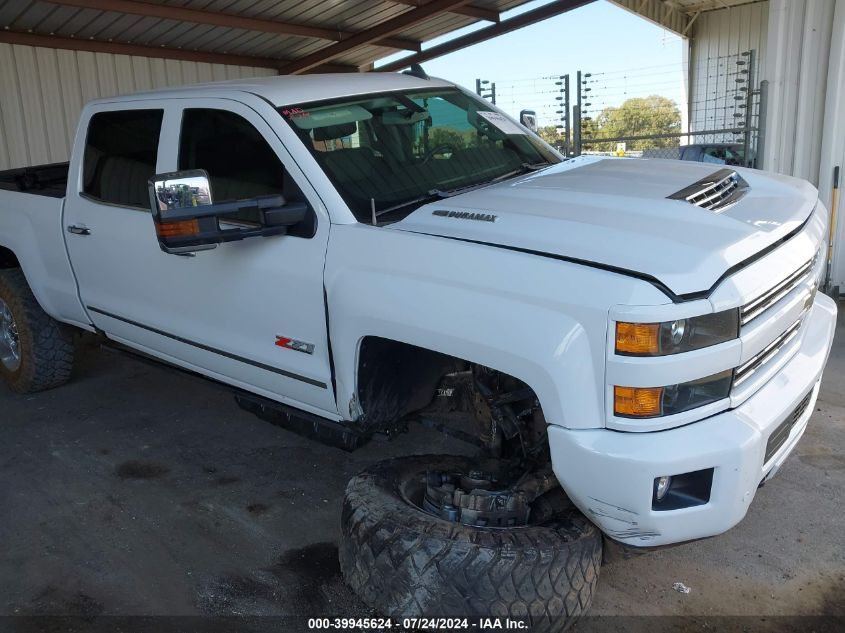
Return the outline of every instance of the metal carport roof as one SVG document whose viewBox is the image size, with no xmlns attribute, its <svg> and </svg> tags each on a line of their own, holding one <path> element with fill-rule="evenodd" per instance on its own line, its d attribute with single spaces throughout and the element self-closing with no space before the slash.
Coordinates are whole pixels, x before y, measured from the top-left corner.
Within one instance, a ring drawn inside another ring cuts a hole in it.
<svg viewBox="0 0 845 633">
<path fill-rule="evenodd" d="M 424 59 L 423 42 L 483 20 L 492 24 L 465 39 L 465 46 L 588 3 L 590 0 L 557 0 L 520 16 L 518 24 L 501 18 L 502 12 L 526 4 L 525 0 L 122 0 L 6 0 L 0 4 L 0 42 L 54 48 L 272 68 L 285 75 L 316 71 L 353 71 L 370 69 L 374 61 L 402 50 L 410 51 L 409 62 Z"/>
<path fill-rule="evenodd" d="M 613 3 L 652 22 L 683 36 L 688 36 L 695 22 L 701 13 L 733 7 L 762 1 L 764 0 L 609 0 Z"/>
</svg>

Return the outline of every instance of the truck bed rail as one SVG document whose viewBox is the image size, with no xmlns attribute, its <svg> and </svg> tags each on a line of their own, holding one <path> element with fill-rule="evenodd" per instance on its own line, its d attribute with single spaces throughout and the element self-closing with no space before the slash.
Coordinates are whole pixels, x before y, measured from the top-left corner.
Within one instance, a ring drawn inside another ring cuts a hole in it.
<svg viewBox="0 0 845 633">
<path fill-rule="evenodd" d="M 56 163 L 50 164 L 0 171 L 0 189 L 50 197 L 61 198 L 65 196 L 69 169 L 69 163 Z"/>
</svg>

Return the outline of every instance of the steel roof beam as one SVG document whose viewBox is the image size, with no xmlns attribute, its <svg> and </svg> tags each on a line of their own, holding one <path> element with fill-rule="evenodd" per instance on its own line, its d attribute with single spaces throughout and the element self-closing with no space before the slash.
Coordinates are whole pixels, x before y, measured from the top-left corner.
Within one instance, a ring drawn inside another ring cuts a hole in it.
<svg viewBox="0 0 845 633">
<path fill-rule="evenodd" d="M 421 63 L 464 48 L 489 39 L 524 27 L 571 10 L 590 4 L 594 0 L 557 0 L 548 4 L 495 24 L 427 49 L 419 53 L 405 57 L 377 68 L 376 71 L 397 71 L 416 63 Z M 283 68 L 281 72 L 286 72 L 288 68 Z"/>
<path fill-rule="evenodd" d="M 306 72 L 338 57 L 352 50 L 368 45 L 372 45 L 382 38 L 389 36 L 425 21 L 439 14 L 446 13 L 469 3 L 471 0 L 432 0 L 425 4 L 407 11 L 391 19 L 376 25 L 345 40 L 329 46 L 289 63 L 280 69 L 281 74 L 298 74 Z"/>
<path fill-rule="evenodd" d="M 464 6 L 456 8 L 448 12 L 474 18 L 494 22 L 500 22 L 500 13 L 493 9 L 468 4 Z M 426 3 L 421 0 L 390 0 L 396 3 L 416 7 L 422 6 Z"/>
<path fill-rule="evenodd" d="M 338 42 L 354 37 L 355 33 L 340 30 L 272 20 L 254 18 L 232 14 L 167 5 L 154 4 L 135 0 L 46 0 L 52 4 L 79 8 L 121 13 L 153 18 L 174 20 L 222 27 L 321 39 Z M 386 37 L 378 41 L 378 45 L 401 50 L 421 51 L 421 42 L 404 38 Z"/>
<path fill-rule="evenodd" d="M 184 49 L 112 42 L 82 38 L 74 38 L 0 30 L 0 43 L 14 44 L 56 49 L 94 52 L 208 63 L 246 66 L 278 69 L 291 62 L 290 60 L 189 50 Z M 324 72 L 359 72 L 358 67 L 341 64 L 323 64 L 317 70 Z"/>
</svg>

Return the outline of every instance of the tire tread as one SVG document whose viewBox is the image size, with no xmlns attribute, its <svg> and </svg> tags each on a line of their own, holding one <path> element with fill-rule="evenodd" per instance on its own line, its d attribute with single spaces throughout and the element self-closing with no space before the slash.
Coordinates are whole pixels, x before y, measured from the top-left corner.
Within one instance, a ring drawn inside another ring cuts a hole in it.
<svg viewBox="0 0 845 633">
<path fill-rule="evenodd" d="M 22 270 L 17 269 L 0 270 L 0 292 L 15 315 L 21 344 L 22 361 L 19 369 L 13 373 L 0 366 L 0 371 L 7 379 L 13 391 L 24 394 L 33 393 L 61 386 L 69 381 L 73 367 L 74 349 L 72 338 L 67 328 L 50 317 L 41 307 L 30 289 Z"/>
<path fill-rule="evenodd" d="M 600 532 L 580 514 L 565 524 L 509 530 L 484 530 L 443 521 L 422 512 L 389 492 L 408 458 L 384 462 L 352 479 L 347 488 L 343 509 L 340 561 L 345 580 L 365 602 L 393 617 L 426 616 L 464 617 L 479 616 L 520 616 L 529 618 L 535 631 L 557 632 L 566 630 L 589 608 L 598 578 L 602 548 Z M 409 458 L 419 464 L 447 459 L 443 455 Z"/>
</svg>

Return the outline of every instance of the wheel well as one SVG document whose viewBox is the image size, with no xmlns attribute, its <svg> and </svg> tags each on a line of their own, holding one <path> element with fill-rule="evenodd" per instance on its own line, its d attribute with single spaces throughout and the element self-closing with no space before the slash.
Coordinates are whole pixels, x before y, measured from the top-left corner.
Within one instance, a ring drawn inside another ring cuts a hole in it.
<svg viewBox="0 0 845 633">
<path fill-rule="evenodd" d="M 436 427 L 449 434 L 482 446 L 491 454 L 499 455 L 516 450 L 523 457 L 542 455 L 547 448 L 546 424 L 535 392 L 524 382 L 507 374 L 470 361 L 401 342 L 378 337 L 366 337 L 361 344 L 359 356 L 357 396 L 363 415 L 356 421 L 361 430 L 390 432 L 404 429 L 402 422 L 407 420 L 436 421 Z"/>
<path fill-rule="evenodd" d="M 364 420 L 368 427 L 377 428 L 400 419 L 409 413 L 426 407 L 434 398 L 438 386 L 444 375 L 469 367 L 469 363 L 463 360 L 416 346 L 380 337 L 368 336 L 363 339 L 360 346 L 358 365 L 357 396 L 364 413 Z"/>
<path fill-rule="evenodd" d="M 20 268 L 20 264 L 15 254 L 10 249 L 0 246 L 0 269 Z"/>
</svg>

